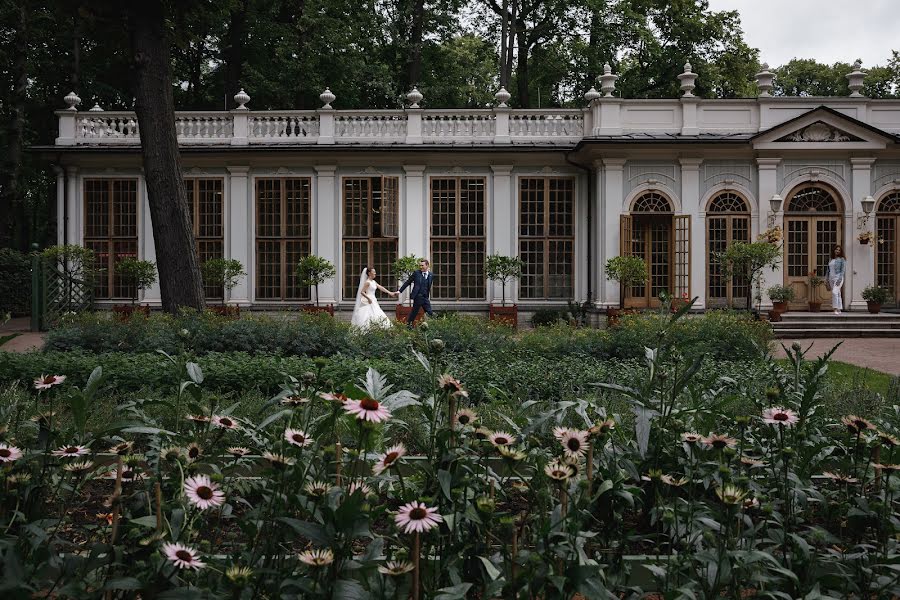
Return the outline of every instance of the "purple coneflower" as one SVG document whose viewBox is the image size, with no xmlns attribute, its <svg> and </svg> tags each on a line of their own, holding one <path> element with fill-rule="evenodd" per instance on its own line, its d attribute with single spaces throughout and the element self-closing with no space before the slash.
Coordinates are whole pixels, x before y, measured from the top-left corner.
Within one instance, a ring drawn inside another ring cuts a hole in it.
<svg viewBox="0 0 900 600">
<path fill-rule="evenodd" d="M 205 567 L 205 563 L 200 560 L 200 556 L 197 550 L 188 546 L 178 543 L 166 543 L 162 545 L 162 551 L 165 557 L 170 561 L 178 568 L 199 570 Z"/>
<path fill-rule="evenodd" d="M 792 410 L 780 407 L 772 407 L 764 410 L 762 414 L 762 418 L 765 423 L 773 425 L 781 425 L 789 428 L 794 426 L 799 420 L 797 413 Z"/>
<path fill-rule="evenodd" d="M 22 451 L 17 447 L 1 443 L 0 444 L 0 463 L 13 462 L 23 457 Z"/>
<path fill-rule="evenodd" d="M 40 390 L 49 389 L 56 385 L 62 384 L 66 380 L 66 376 L 62 375 L 43 375 L 43 374 L 34 380 L 34 385 L 35 389 Z"/>
<path fill-rule="evenodd" d="M 374 423 L 380 423 L 388 420 L 391 416 L 391 412 L 376 400 L 367 397 L 360 400 L 349 400 L 343 404 L 344 410 L 348 413 L 357 417 L 357 419 Z"/>
<path fill-rule="evenodd" d="M 385 453 L 378 456 L 377 461 L 373 467 L 373 471 L 375 475 L 379 475 L 396 464 L 395 463 L 406 454 L 406 447 L 402 444 L 396 444 L 395 446 L 389 447 Z"/>
<path fill-rule="evenodd" d="M 233 430 L 238 428 L 238 424 L 235 420 L 228 416 L 224 415 L 216 415 L 212 417 L 212 423 L 214 426 L 219 428 Z"/>
<path fill-rule="evenodd" d="M 70 458 L 83 456 L 88 454 L 89 450 L 87 447 L 78 445 L 70 445 L 68 446 L 64 446 L 52 452 L 52 455 L 57 457 Z"/>
<path fill-rule="evenodd" d="M 301 430 L 297 429 L 287 428 L 284 433 L 284 439 L 291 444 L 302 448 L 311 444 L 313 439 Z"/>
<path fill-rule="evenodd" d="M 406 534 L 426 532 L 438 526 L 443 520 L 442 516 L 437 513 L 437 508 L 428 508 L 425 504 L 415 501 L 405 505 L 400 508 L 395 516 L 395 523 Z"/>
<path fill-rule="evenodd" d="M 184 492 L 190 503 L 202 510 L 223 505 L 225 498 L 224 492 L 219 489 L 218 485 L 212 482 L 208 476 L 204 475 L 198 475 L 186 479 L 184 485 Z"/>
</svg>

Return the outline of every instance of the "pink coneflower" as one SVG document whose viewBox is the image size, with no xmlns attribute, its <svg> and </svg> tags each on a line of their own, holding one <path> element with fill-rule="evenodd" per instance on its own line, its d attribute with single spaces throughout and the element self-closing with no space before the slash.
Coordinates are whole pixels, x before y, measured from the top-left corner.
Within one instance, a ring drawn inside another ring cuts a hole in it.
<svg viewBox="0 0 900 600">
<path fill-rule="evenodd" d="M 441 389 L 447 392 L 452 396 L 461 397 L 468 397 L 468 392 L 464 390 L 460 381 L 448 374 L 443 374 L 438 379 L 438 384 Z"/>
<path fill-rule="evenodd" d="M 274 467 L 280 469 L 293 465 L 297 462 L 293 458 L 287 457 L 279 453 L 264 452 L 262 457 L 266 460 Z"/>
<path fill-rule="evenodd" d="M 80 457 L 88 454 L 89 450 L 87 447 L 78 445 L 71 445 L 67 446 L 64 446 L 52 452 L 53 456 L 68 458 Z"/>
<path fill-rule="evenodd" d="M 699 434 L 694 432 L 689 432 L 685 433 L 682 433 L 680 437 L 682 441 L 692 445 L 697 443 L 701 441 L 703 437 Z"/>
<path fill-rule="evenodd" d="M 251 450 L 245 447 L 230 447 L 226 449 L 226 452 L 232 455 L 233 457 L 238 458 L 246 456 L 251 454 Z"/>
<path fill-rule="evenodd" d="M 205 567 L 205 563 L 200 560 L 199 552 L 195 549 L 179 543 L 164 543 L 162 546 L 162 551 L 165 557 L 170 561 L 178 568 L 199 570 Z"/>
<path fill-rule="evenodd" d="M 415 501 L 405 505 L 400 508 L 395 516 L 395 523 L 406 534 L 426 532 L 438 526 L 443 520 L 442 516 L 437 513 L 437 508 L 428 508 L 425 504 Z"/>
<path fill-rule="evenodd" d="M 284 439 L 291 444 L 302 448 L 311 444 L 313 439 L 301 430 L 297 429 L 287 428 L 284 433 Z"/>
<path fill-rule="evenodd" d="M 298 557 L 301 562 L 313 567 L 323 567 L 331 564 L 334 560 L 334 555 L 332 549 L 317 549 L 315 550 L 307 550 L 299 553 Z"/>
<path fill-rule="evenodd" d="M 197 424 L 205 424 L 211 421 L 210 417 L 203 415 L 186 415 L 186 419 L 191 421 Z"/>
<path fill-rule="evenodd" d="M 502 432 L 495 432 L 490 435 L 488 439 L 489 439 L 490 443 L 497 447 L 502 446 L 506 446 L 514 444 L 516 438 L 511 433 L 500 431 Z"/>
<path fill-rule="evenodd" d="M 849 432 L 853 434 L 868 430 L 875 430 L 876 428 L 869 420 L 855 415 L 850 415 L 842 417 L 841 421 L 847 428 Z"/>
<path fill-rule="evenodd" d="M 736 439 L 720 434 L 712 434 L 702 439 L 703 443 L 712 447 L 718 450 L 721 450 L 727 447 L 732 448 L 736 447 L 737 443 Z"/>
<path fill-rule="evenodd" d="M 377 461 L 373 467 L 373 471 L 375 475 L 379 475 L 393 466 L 406 454 L 406 447 L 402 444 L 397 444 L 388 448 L 384 454 L 380 454 L 377 458 Z"/>
<path fill-rule="evenodd" d="M 66 380 L 66 376 L 62 375 L 43 375 L 43 374 L 34 380 L 34 385 L 35 389 L 40 390 L 49 389 L 56 385 L 62 384 Z"/>
<path fill-rule="evenodd" d="M 740 458 L 741 463 L 749 467 L 760 467 L 765 465 L 764 461 L 745 455 Z"/>
<path fill-rule="evenodd" d="M 295 407 L 310 403 L 310 398 L 292 395 L 284 398 L 279 402 L 283 405 Z"/>
<path fill-rule="evenodd" d="M 587 447 L 589 433 L 585 431 L 573 429 L 568 429 L 560 438 L 559 440 L 567 457 L 576 458 L 580 458 L 585 455 Z"/>
<path fill-rule="evenodd" d="M 357 481 L 353 481 L 350 485 L 348 489 L 348 495 L 352 495 L 359 490 L 364 497 L 369 497 L 374 493 L 372 488 L 367 484 L 363 482 Z"/>
<path fill-rule="evenodd" d="M 460 409 L 456 414 L 456 422 L 462 426 L 466 426 L 471 425 L 477 420 L 477 414 L 475 411 L 468 409 Z"/>
<path fill-rule="evenodd" d="M 22 451 L 17 447 L 1 443 L 0 444 L 0 463 L 13 462 L 23 457 Z"/>
<path fill-rule="evenodd" d="M 797 413 L 792 410 L 780 407 L 772 407 L 764 410 L 762 414 L 762 418 L 765 423 L 773 425 L 781 425 L 789 428 L 794 426 L 799 420 Z"/>
<path fill-rule="evenodd" d="M 184 485 L 184 492 L 190 503 L 202 510 L 209 508 L 221 506 L 225 500 L 224 492 L 219 489 L 218 485 L 212 482 L 208 476 L 204 475 L 198 475 L 186 479 Z"/>
<path fill-rule="evenodd" d="M 110 453 L 124 456 L 130 454 L 134 444 L 132 441 L 125 441 L 117 444 L 111 447 L 108 451 Z"/>
<path fill-rule="evenodd" d="M 376 400 L 367 397 L 360 400 L 349 400 L 343 404 L 344 410 L 351 415 L 355 415 L 357 419 L 374 423 L 380 423 L 388 420 L 391 416 L 391 412 Z"/>
<path fill-rule="evenodd" d="M 847 484 L 853 484 L 858 483 L 858 479 L 841 473 L 826 471 L 828 472 L 823 472 L 823 476 L 834 481 Z"/>
<path fill-rule="evenodd" d="M 341 393 L 321 393 L 320 396 L 321 398 L 334 403 L 343 404 L 350 400 L 349 397 Z"/>
<path fill-rule="evenodd" d="M 63 466 L 63 469 L 69 472 L 73 473 L 77 475 L 81 475 L 91 470 L 94 466 L 93 462 L 89 461 L 77 461 L 73 462 L 69 462 Z"/>
<path fill-rule="evenodd" d="M 145 475 L 137 471 L 132 467 L 125 465 L 122 469 L 121 481 L 124 483 L 136 481 L 139 481 L 145 478 Z M 117 471 L 114 467 L 113 469 L 105 472 L 100 477 L 104 479 L 115 480 L 117 479 Z"/>
<path fill-rule="evenodd" d="M 318 481 L 311 481 L 304 486 L 304 490 L 308 495 L 321 498 L 327 494 L 333 488 L 328 482 L 316 480 Z"/>
<path fill-rule="evenodd" d="M 900 439 L 897 437 L 887 432 L 879 431 L 877 435 L 879 439 L 885 446 L 889 447 L 893 447 L 900 446 Z"/>
<path fill-rule="evenodd" d="M 188 462 L 191 463 L 195 461 L 202 455 L 202 451 L 200 447 L 196 442 L 191 442 L 187 447 L 185 453 Z"/>
<path fill-rule="evenodd" d="M 216 415 L 212 417 L 212 424 L 216 427 L 226 429 L 233 430 L 238 428 L 238 424 L 235 420 L 228 416 L 224 415 Z"/>
<path fill-rule="evenodd" d="M 588 430 L 590 435 L 594 436 L 603 435 L 609 433 L 614 429 L 616 424 L 613 419 L 606 419 L 603 421 L 598 423 L 593 426 Z"/>
</svg>

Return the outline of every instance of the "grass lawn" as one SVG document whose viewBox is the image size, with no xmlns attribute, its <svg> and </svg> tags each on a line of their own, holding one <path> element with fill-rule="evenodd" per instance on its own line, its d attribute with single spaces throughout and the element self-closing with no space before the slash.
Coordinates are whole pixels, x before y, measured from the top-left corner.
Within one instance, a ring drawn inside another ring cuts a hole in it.
<svg viewBox="0 0 900 600">
<path fill-rule="evenodd" d="M 860 381 L 866 387 L 873 392 L 886 396 L 888 392 L 893 376 L 889 374 L 863 367 L 837 361 L 833 361 L 829 363 L 829 378 L 833 381 L 837 380 L 854 381 Z"/>
</svg>

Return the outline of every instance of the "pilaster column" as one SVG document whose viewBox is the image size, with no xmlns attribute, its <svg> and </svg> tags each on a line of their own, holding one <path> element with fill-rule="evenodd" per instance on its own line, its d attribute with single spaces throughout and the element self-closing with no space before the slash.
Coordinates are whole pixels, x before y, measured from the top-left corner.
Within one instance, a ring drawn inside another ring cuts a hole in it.
<svg viewBox="0 0 900 600">
<path fill-rule="evenodd" d="M 63 245 L 65 242 L 65 177 L 65 170 L 58 166 L 53 166 L 53 170 L 56 175 L 56 229 L 57 245 Z"/>
<path fill-rule="evenodd" d="M 253 248 L 252 197 L 249 186 L 249 166 L 229 166 L 229 185 L 228 210 L 230 225 L 228 241 L 226 252 L 226 258 L 235 259 L 241 262 L 248 275 L 237 284 L 230 292 L 229 299 L 231 303 L 242 305 L 250 305 L 252 297 L 252 283 L 255 279 L 255 265 Z"/>
<path fill-rule="evenodd" d="M 596 284 L 594 288 L 594 307 L 600 307 L 604 306 L 605 292 L 605 262 L 609 257 L 605 245 L 606 231 L 605 206 L 605 191 L 603 187 L 603 161 L 595 158 L 592 162 L 593 172 L 593 181 L 588 181 L 588 185 L 593 187 L 595 193 L 593 210 L 594 218 L 593 229 L 594 247 L 588 250 L 595 256 L 597 261 L 594 267 L 594 273 L 588 273 L 589 278 L 596 276 Z"/>
<path fill-rule="evenodd" d="M 605 257 L 601 266 L 602 302 L 605 307 L 618 307 L 620 298 L 618 282 L 611 281 L 607 278 L 605 268 L 605 261 L 620 254 L 620 216 L 622 212 L 622 203 L 624 199 L 624 167 L 627 160 L 619 158 L 603 159 L 605 185 L 602 194 L 603 199 L 601 224 L 604 229 L 602 238 L 605 251 Z"/>
<path fill-rule="evenodd" d="M 141 175 L 138 182 L 139 222 L 139 235 L 138 240 L 139 258 L 156 263 L 155 240 L 153 233 L 153 227 L 145 176 Z M 153 285 L 142 292 L 142 302 L 157 306 L 161 305 L 161 292 L 158 278 Z"/>
<path fill-rule="evenodd" d="M 705 309 L 705 277 L 706 271 L 705 258 L 705 210 L 700 205 L 700 166 L 703 160 L 699 158 L 680 158 L 682 188 L 681 193 L 682 213 L 691 216 L 690 246 L 690 295 L 697 298 L 694 308 Z"/>
<path fill-rule="evenodd" d="M 311 232 L 312 253 L 326 259 L 336 266 L 338 275 L 320 285 L 318 290 L 320 303 L 327 304 L 337 303 L 340 298 L 339 290 L 342 268 L 341 260 L 338 209 L 340 205 L 336 183 L 336 165 L 319 165 L 314 167 L 316 172 L 315 189 L 314 225 Z"/>
<path fill-rule="evenodd" d="M 493 186 L 491 224 L 491 238 L 488 242 L 488 252 L 509 256 L 519 256 L 516 246 L 515 223 L 515 196 L 512 179 L 513 165 L 491 165 Z M 493 301 L 501 297 L 501 285 L 497 282 L 493 282 L 488 287 L 488 300 Z M 507 299 L 514 303 L 517 298 L 517 283 L 513 281 L 507 285 Z"/>
<path fill-rule="evenodd" d="M 404 165 L 403 169 L 405 173 L 405 202 L 401 213 L 403 221 L 401 230 L 402 234 L 400 241 L 400 255 L 412 254 L 430 259 L 428 248 L 428 217 L 427 202 L 425 191 L 424 165 Z"/>
<path fill-rule="evenodd" d="M 771 213 L 770 201 L 773 195 L 780 193 L 777 178 L 777 168 L 782 160 L 778 158 L 757 158 L 758 169 L 759 191 L 757 200 L 759 204 L 759 233 L 769 228 L 768 218 Z M 784 262 L 784 253 L 782 249 L 782 258 L 780 267 L 776 270 L 768 269 L 763 270 L 761 281 L 762 306 L 765 310 L 771 308 L 771 302 L 766 295 L 766 291 L 770 286 L 782 284 L 784 280 L 783 276 Z M 786 207 L 782 205 L 782 217 L 776 216 L 776 224 L 783 227 L 783 212 Z"/>
<path fill-rule="evenodd" d="M 77 167 L 68 165 L 65 169 L 67 178 L 66 187 L 68 210 L 68 218 L 64 224 L 67 234 L 67 239 L 69 244 L 83 245 L 83 230 L 82 226 L 83 204 L 83 199 L 80 192 L 81 188 L 79 185 L 79 172 Z"/>
<path fill-rule="evenodd" d="M 844 222 L 845 232 L 843 237 L 845 254 L 847 259 L 844 294 L 845 303 L 849 300 L 850 310 L 867 310 L 867 304 L 862 298 L 862 289 L 875 283 L 875 269 L 873 253 L 877 251 L 878 245 L 876 241 L 866 245 L 860 244 L 856 238 L 860 230 L 857 226 L 857 215 L 863 221 L 862 199 L 871 194 L 871 171 L 875 158 L 851 158 L 852 172 L 852 206 L 845 207 Z M 864 229 L 875 231 L 875 217 L 874 212 L 867 217 Z"/>
</svg>

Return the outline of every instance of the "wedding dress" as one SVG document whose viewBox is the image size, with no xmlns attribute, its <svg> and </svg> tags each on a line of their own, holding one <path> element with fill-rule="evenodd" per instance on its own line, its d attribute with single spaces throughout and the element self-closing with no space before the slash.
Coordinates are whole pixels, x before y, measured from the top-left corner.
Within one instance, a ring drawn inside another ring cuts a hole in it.
<svg viewBox="0 0 900 600">
<path fill-rule="evenodd" d="M 392 324 L 389 318 L 381 308 L 375 296 L 377 285 L 375 281 L 368 279 L 368 274 L 366 269 L 361 274 L 360 282 L 356 298 L 356 302 L 351 321 L 351 326 L 357 329 L 364 330 L 373 327 L 390 328 Z M 372 301 L 369 304 L 363 296 L 364 291 Z"/>
</svg>

